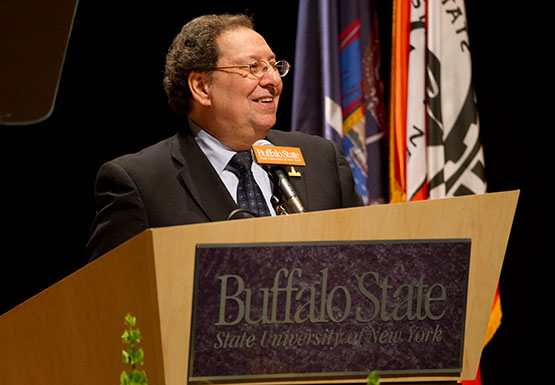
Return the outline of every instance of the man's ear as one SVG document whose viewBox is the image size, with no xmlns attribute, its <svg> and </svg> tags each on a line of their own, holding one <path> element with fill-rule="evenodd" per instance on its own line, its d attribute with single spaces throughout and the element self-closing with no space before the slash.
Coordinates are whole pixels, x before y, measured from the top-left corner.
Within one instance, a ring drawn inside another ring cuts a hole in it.
<svg viewBox="0 0 555 385">
<path fill-rule="evenodd" d="M 194 71 L 189 74 L 188 78 L 188 82 L 189 88 L 195 101 L 201 105 L 207 107 L 211 105 L 211 100 L 209 94 L 209 81 L 207 73 Z"/>
</svg>

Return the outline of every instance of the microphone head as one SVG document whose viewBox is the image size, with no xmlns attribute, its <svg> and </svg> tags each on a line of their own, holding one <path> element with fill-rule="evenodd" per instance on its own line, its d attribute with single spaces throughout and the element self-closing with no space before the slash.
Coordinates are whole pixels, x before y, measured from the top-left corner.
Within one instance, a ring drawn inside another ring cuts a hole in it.
<svg viewBox="0 0 555 385">
<path fill-rule="evenodd" d="M 275 146 L 272 143 L 267 140 L 263 139 L 259 139 L 261 140 L 257 140 L 253 145 L 254 146 Z"/>
<path fill-rule="evenodd" d="M 267 140 L 263 139 L 259 139 L 261 140 L 258 140 L 254 143 L 253 144 L 251 148 L 251 156 L 254 162 L 258 163 L 257 159 L 254 153 L 254 146 L 274 146 L 272 143 Z"/>
</svg>

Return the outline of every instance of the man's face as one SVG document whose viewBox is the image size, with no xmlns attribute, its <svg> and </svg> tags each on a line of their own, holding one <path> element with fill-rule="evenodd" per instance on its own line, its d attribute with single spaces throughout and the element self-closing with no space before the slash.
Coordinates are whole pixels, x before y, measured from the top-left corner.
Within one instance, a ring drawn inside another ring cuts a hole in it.
<svg viewBox="0 0 555 385">
<path fill-rule="evenodd" d="M 262 77 L 258 78 L 252 75 L 248 68 L 230 68 L 212 72 L 210 83 L 211 111 L 211 119 L 212 123 L 209 131 L 221 141 L 238 151 L 248 149 L 256 140 L 264 138 L 269 130 L 275 123 L 279 97 L 281 93 L 283 84 L 278 72 L 271 68 Z M 274 54 L 261 35 L 251 29 L 240 28 L 222 33 L 216 41 L 221 52 L 217 66 L 222 67 L 238 65 L 248 65 L 257 60 L 263 60 L 271 64 L 277 60 Z"/>
</svg>

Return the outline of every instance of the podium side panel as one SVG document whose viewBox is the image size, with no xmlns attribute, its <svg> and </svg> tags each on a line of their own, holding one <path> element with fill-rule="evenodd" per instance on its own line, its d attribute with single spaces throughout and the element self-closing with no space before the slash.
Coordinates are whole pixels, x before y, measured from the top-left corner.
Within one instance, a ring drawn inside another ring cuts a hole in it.
<svg viewBox="0 0 555 385">
<path fill-rule="evenodd" d="M 145 369 L 151 383 L 164 384 L 164 378 L 154 266 L 152 255 L 151 233 L 147 232 L 142 234 L 83 268 L 0 317 L 0 383 L 13 385 L 80 384 L 92 383 L 105 384 L 118 384 L 121 372 L 126 368 L 122 360 L 122 350 L 128 347 L 120 341 L 124 328 L 124 317 L 128 312 L 137 317 L 137 325 L 144 337 L 139 345 L 145 352 Z"/>
</svg>

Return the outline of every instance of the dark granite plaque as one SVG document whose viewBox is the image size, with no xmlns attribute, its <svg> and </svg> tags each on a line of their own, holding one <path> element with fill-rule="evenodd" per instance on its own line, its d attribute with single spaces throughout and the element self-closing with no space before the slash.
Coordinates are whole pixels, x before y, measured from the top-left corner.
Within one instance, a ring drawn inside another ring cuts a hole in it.
<svg viewBox="0 0 555 385">
<path fill-rule="evenodd" d="M 223 245 L 198 245 L 196 254 L 194 303 L 190 355 L 189 380 L 195 382 L 256 378 L 279 379 L 295 377 L 328 378 L 365 375 L 376 369 L 381 374 L 456 374 L 461 372 L 468 271 L 471 240 L 457 240 L 393 241 Z"/>
</svg>

